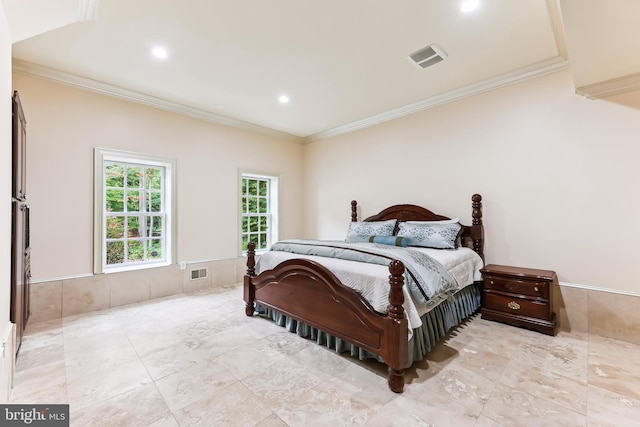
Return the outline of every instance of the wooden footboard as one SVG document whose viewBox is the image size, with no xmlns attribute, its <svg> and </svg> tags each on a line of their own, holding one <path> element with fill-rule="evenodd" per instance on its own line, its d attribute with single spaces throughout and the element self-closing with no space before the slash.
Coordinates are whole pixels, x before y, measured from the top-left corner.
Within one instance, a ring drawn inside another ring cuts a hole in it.
<svg viewBox="0 0 640 427">
<path fill-rule="evenodd" d="M 336 276 L 320 264 L 304 259 L 289 260 L 256 276 L 255 271 L 255 244 L 249 242 L 247 256 L 247 273 L 244 278 L 244 300 L 246 304 L 246 315 L 253 316 L 256 302 L 260 304 L 382 357 L 387 365 L 389 373 L 388 383 L 391 390 L 398 393 L 404 390 L 404 366 L 407 360 L 408 344 L 408 325 L 403 306 L 404 265 L 399 261 L 393 261 L 389 267 L 390 273 L 389 314 L 377 313 L 366 300 L 353 290 L 343 285 Z"/>
</svg>

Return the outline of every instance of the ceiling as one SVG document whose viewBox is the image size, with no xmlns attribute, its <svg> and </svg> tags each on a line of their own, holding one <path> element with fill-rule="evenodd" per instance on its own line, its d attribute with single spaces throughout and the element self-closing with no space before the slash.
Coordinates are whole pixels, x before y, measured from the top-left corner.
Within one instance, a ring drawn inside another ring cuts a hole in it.
<svg viewBox="0 0 640 427">
<path fill-rule="evenodd" d="M 2 0 L 14 42 L 12 51 L 14 70 L 223 124 L 252 129 L 303 142 L 353 130 L 526 79 L 571 67 L 578 92 L 585 87 L 584 96 L 596 97 L 640 87 L 640 55 L 636 55 L 640 32 L 634 20 L 640 15 L 640 2 L 633 0 L 480 0 L 480 7 L 469 13 L 460 12 L 461 0 L 320 0 L 181 0 Z M 445 60 L 424 69 L 410 62 L 407 55 L 433 43 L 446 52 Z M 150 55 L 151 48 L 165 46 L 169 58 L 162 60 Z M 290 99 L 286 105 L 277 100 L 285 93 Z"/>
</svg>

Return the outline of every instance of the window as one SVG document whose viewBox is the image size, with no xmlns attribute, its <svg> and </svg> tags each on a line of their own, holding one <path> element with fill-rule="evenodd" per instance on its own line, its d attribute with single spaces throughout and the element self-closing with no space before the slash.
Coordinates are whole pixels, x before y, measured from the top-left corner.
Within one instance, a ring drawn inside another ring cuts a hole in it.
<svg viewBox="0 0 640 427">
<path fill-rule="evenodd" d="M 175 162 L 138 154 L 96 149 L 95 170 L 95 242 L 94 271 L 98 273 L 136 269 L 170 264 L 173 258 L 174 208 L 173 204 L 174 194 Z"/>
<path fill-rule="evenodd" d="M 248 243 L 253 241 L 256 245 L 256 250 L 267 250 L 277 238 L 277 187 L 278 177 L 245 173 L 241 173 L 241 221 L 242 253 L 246 252 Z"/>
</svg>

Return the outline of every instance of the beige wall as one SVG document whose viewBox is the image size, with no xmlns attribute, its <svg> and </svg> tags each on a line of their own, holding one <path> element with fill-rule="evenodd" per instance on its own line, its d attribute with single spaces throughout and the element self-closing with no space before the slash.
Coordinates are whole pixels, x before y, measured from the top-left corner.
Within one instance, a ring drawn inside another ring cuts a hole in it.
<svg viewBox="0 0 640 427">
<path fill-rule="evenodd" d="M 428 110 L 358 131 L 310 143 L 305 150 L 306 238 L 343 238 L 349 221 L 349 201 L 356 198 L 365 217 L 393 203 L 417 203 L 449 216 L 460 216 L 465 224 L 471 221 L 470 197 L 474 193 L 482 193 L 484 200 L 487 262 L 556 270 L 561 282 L 640 295 L 635 243 L 640 233 L 638 183 L 640 179 L 639 157 L 640 110 L 602 100 L 592 101 L 575 95 L 570 72 L 564 71 Z"/>
<path fill-rule="evenodd" d="M 11 41 L 2 3 L 0 1 L 0 202 L 0 253 L 0 342 L 7 338 L 7 334 L 11 335 L 11 324 L 9 321 L 10 289 L 11 205 L 11 167 L 12 163 L 11 136 Z M 13 351 L 12 342 L 9 341 L 0 358 L 0 402 L 5 402 L 8 397 L 9 384 L 12 377 L 12 357 Z"/>
<path fill-rule="evenodd" d="M 34 282 L 92 274 L 93 244 L 93 148 L 99 147 L 151 154 L 177 160 L 178 200 L 178 261 L 204 261 L 236 258 L 240 252 L 238 246 L 238 169 L 249 169 L 280 175 L 281 237 L 299 236 L 303 230 L 300 210 L 302 146 L 270 136 L 219 125 L 39 79 L 17 74 L 13 77 L 13 87 L 19 91 L 27 119 L 28 143 L 28 192 L 32 215 L 31 220 L 32 270 Z"/>
</svg>

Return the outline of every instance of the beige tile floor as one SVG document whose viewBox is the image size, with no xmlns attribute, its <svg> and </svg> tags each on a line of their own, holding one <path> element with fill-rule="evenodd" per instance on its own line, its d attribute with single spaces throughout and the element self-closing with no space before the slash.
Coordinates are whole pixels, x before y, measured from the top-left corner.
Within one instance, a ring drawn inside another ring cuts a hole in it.
<svg viewBox="0 0 640 427">
<path fill-rule="evenodd" d="M 222 291 L 183 295 L 29 325 L 18 357 L 12 403 L 70 403 L 71 426 L 129 425 L 134 426 L 301 426 L 317 425 L 418 426 L 482 426 L 640 426 L 640 346 L 592 335 L 562 333 L 552 337 L 474 317 L 456 329 L 431 352 L 425 361 L 416 364 L 407 372 L 405 392 L 397 395 L 387 389 L 384 366 L 376 362 L 364 363 L 333 352 L 287 332 L 267 320 L 245 317 L 240 287 Z"/>
</svg>

